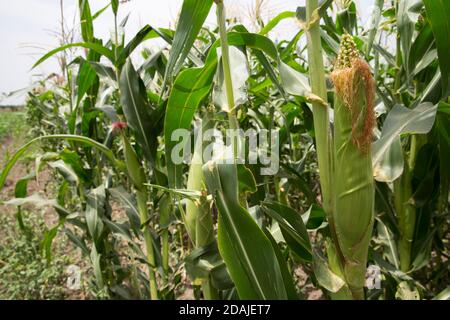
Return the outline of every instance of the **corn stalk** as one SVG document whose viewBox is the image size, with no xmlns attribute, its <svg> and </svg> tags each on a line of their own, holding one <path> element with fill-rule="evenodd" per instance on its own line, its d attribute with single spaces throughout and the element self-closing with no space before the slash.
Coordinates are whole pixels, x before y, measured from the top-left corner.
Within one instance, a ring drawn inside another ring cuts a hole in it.
<svg viewBox="0 0 450 320">
<path fill-rule="evenodd" d="M 140 222 L 143 229 L 143 233 L 144 237 L 148 267 L 149 276 L 150 296 L 152 300 L 158 300 L 158 292 L 155 273 L 154 269 L 156 265 L 155 255 L 153 245 L 153 239 L 148 225 L 149 219 L 147 204 L 148 196 L 145 185 L 146 182 L 144 169 L 139 161 L 137 156 L 128 139 L 123 133 L 122 138 L 124 146 L 125 161 L 129 177 L 136 190 L 136 197 L 139 214 Z"/>
<path fill-rule="evenodd" d="M 320 33 L 319 21 L 315 20 L 317 16 L 318 0 L 308 0 L 306 3 L 306 9 L 308 25 L 307 35 L 308 49 L 308 56 L 310 79 L 312 93 L 319 97 L 323 102 L 317 101 L 312 103 L 313 109 L 314 123 L 319 170 L 323 206 L 331 225 L 333 225 L 332 208 L 331 172 L 332 174 L 331 132 L 329 124 L 329 109 L 326 105 L 327 101 L 327 94 L 323 61 Z"/>
<path fill-rule="evenodd" d="M 216 0 L 217 10 L 217 20 L 219 28 L 220 42 L 222 57 L 221 61 L 222 61 L 226 94 L 228 106 L 228 116 L 230 129 L 236 130 L 239 126 L 236 116 L 235 103 L 233 90 L 233 86 L 231 74 L 230 64 L 229 51 L 228 39 L 226 29 L 226 15 L 223 0 Z M 236 158 L 238 154 L 238 138 L 237 136 L 233 142 L 234 149 L 233 147 L 234 157 Z"/>
</svg>

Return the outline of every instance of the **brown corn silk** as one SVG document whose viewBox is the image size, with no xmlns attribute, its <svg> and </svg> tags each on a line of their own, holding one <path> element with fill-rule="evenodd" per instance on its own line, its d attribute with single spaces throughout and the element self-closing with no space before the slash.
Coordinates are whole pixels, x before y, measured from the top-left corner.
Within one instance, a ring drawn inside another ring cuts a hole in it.
<svg viewBox="0 0 450 320">
<path fill-rule="evenodd" d="M 367 255 L 373 223 L 374 190 L 370 146 L 374 121 L 373 103 L 374 97 L 374 81 L 368 64 L 360 58 L 355 45 L 351 36 L 345 33 L 342 38 L 339 56 L 331 76 L 335 87 L 334 130 L 334 213 L 335 227 L 339 246 L 343 256 L 343 271 L 347 284 L 355 299 L 364 299 L 363 285 L 364 286 Z"/>
</svg>

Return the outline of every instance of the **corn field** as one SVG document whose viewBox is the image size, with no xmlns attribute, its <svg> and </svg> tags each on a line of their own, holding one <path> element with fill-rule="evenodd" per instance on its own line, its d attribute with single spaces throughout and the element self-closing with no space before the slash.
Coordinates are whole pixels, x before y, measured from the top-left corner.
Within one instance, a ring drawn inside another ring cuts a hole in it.
<svg viewBox="0 0 450 320">
<path fill-rule="evenodd" d="M 121 1 L 112 0 L 99 12 L 91 10 L 92 1 L 78 0 L 78 30 L 81 39 L 64 42 L 35 61 L 33 69 L 57 57 L 62 73 L 44 78 L 27 95 L 25 110 L 29 131 L 24 142 L 2 158 L 0 177 L 0 204 L 15 215 L 15 223 L 25 235 L 29 231 L 28 215 L 41 213 L 41 208 L 55 212 L 55 218 L 37 238 L 39 256 L 50 264 L 60 239 L 67 239 L 67 254 L 78 254 L 78 264 L 85 266 L 82 277 L 88 280 L 85 299 L 214 300 L 296 300 L 309 299 L 342 300 L 450 300 L 450 40 L 450 0 L 375 0 L 369 11 L 352 0 L 300 0 L 296 11 L 276 12 L 270 20 L 256 17 L 252 29 L 228 13 L 228 0 L 184 0 L 173 29 L 145 24 L 137 34 L 125 37 L 128 16 L 121 21 L 118 14 L 126 7 Z M 96 18 L 112 10 L 111 38 L 96 38 Z M 285 21 L 294 22 L 293 37 L 282 39 L 271 35 Z M 30 183 L 42 186 L 42 172 L 49 172 L 52 189 L 29 190 Z M 14 176 L 14 167 L 28 163 L 24 176 Z M 363 11 L 369 17 L 364 25 L 358 17 Z M 205 22 L 208 16 L 216 20 L 215 26 Z M 155 40 L 165 43 L 163 47 L 153 46 Z M 0 261 L 0 270 L 9 263 Z M 13 192 L 5 191 L 13 183 Z"/>
</svg>

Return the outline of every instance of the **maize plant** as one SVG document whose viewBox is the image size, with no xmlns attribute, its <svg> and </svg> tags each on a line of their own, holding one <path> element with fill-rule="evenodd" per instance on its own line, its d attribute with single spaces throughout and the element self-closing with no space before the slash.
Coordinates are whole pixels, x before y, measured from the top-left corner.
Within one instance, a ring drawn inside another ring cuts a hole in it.
<svg viewBox="0 0 450 320">
<path fill-rule="evenodd" d="M 375 1 L 368 11 L 360 1 L 309 0 L 267 18 L 261 0 L 255 8 L 253 23 L 231 8 L 228 0 L 183 0 L 174 29 L 145 24 L 135 35 L 128 35 L 135 2 L 111 0 L 104 8 L 94 1 L 78 0 L 79 22 L 73 39 L 41 56 L 32 68 L 44 65 L 57 56 L 62 63 L 61 75 L 46 77 L 32 85 L 26 101 L 27 124 L 31 129 L 22 146 L 0 157 L 0 212 L 17 220 L 17 230 L 29 238 L 34 219 L 43 212 L 52 216 L 39 238 L 42 254 L 50 266 L 53 256 L 66 255 L 75 268 L 83 268 L 82 296 L 91 299 L 121 299 L 274 300 L 327 299 L 336 300 L 449 299 L 450 141 L 450 76 L 449 40 L 450 1 L 420 0 Z M 0 298 L 12 296 L 15 260 L 0 251 Z M 96 26 L 107 20 L 111 17 L 111 37 L 99 39 Z M 63 253 L 53 244 L 69 242 Z M 0 248 L 15 245 L 1 238 Z"/>
</svg>

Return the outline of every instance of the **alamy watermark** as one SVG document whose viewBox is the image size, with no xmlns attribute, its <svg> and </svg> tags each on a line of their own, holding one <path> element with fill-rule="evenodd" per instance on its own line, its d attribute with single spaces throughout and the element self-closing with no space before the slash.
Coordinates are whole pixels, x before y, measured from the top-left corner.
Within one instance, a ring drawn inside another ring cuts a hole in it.
<svg viewBox="0 0 450 320">
<path fill-rule="evenodd" d="M 202 164 L 212 161 L 219 164 L 231 164 L 235 162 L 239 164 L 261 164 L 260 175 L 275 175 L 279 169 L 279 131 L 262 129 L 257 131 L 253 129 L 246 130 L 238 129 L 229 129 L 225 130 L 225 138 L 220 130 L 214 129 L 209 129 L 204 131 L 200 129 L 196 130 L 193 138 L 190 131 L 185 129 L 177 129 L 172 132 L 171 139 L 172 142 L 177 142 L 173 148 L 170 157 L 174 164 Z M 201 156 L 193 157 L 193 150 L 200 150 Z"/>
</svg>

